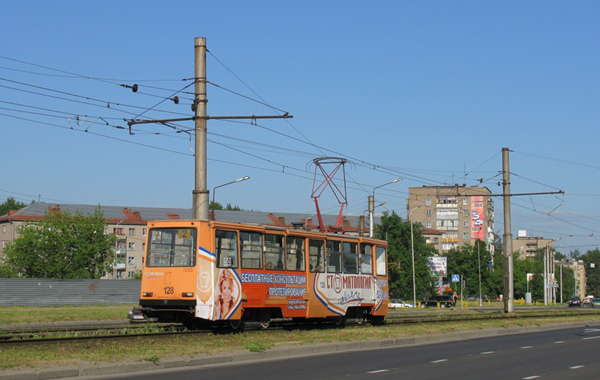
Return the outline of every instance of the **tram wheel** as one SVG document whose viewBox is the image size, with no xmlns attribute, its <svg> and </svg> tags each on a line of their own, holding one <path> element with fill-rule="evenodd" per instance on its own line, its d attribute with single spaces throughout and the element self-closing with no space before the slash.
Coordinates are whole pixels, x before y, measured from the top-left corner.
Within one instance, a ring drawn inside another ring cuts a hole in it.
<svg viewBox="0 0 600 380">
<path fill-rule="evenodd" d="M 264 309 L 261 311 L 260 320 L 260 324 L 261 328 L 266 329 L 270 326 L 271 318 L 271 314 L 269 310 L 268 309 Z"/>
<path fill-rule="evenodd" d="M 229 320 L 229 328 L 230 328 L 235 332 L 242 332 L 243 330 L 243 323 L 241 319 L 239 320 Z"/>
<path fill-rule="evenodd" d="M 346 324 L 346 317 L 344 316 L 340 317 L 336 317 L 334 320 L 334 324 L 339 328 L 344 328 Z"/>
</svg>

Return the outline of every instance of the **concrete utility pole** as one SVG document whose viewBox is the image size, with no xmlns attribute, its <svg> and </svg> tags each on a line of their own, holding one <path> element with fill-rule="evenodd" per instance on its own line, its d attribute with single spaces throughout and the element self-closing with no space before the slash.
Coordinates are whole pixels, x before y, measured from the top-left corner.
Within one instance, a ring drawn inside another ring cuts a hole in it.
<svg viewBox="0 0 600 380">
<path fill-rule="evenodd" d="M 512 313 L 514 310 L 514 291 L 513 268 L 513 253 L 512 244 L 511 223 L 510 200 L 510 184 L 509 161 L 509 148 L 502 148 L 503 176 L 503 197 L 504 219 L 504 232 L 503 236 L 504 242 L 504 257 L 505 261 L 504 272 L 504 309 L 505 313 Z"/>
<path fill-rule="evenodd" d="M 127 123 L 129 127 L 129 132 L 132 136 L 132 125 L 155 123 L 163 124 L 167 122 L 195 121 L 195 184 L 193 192 L 193 219 L 209 220 L 209 196 L 207 176 L 207 141 L 206 137 L 207 129 L 207 120 L 212 119 L 218 119 L 222 120 L 229 119 L 250 119 L 255 123 L 257 119 L 267 119 L 294 118 L 287 111 L 284 115 L 264 116 L 207 116 L 207 107 L 206 46 L 206 38 L 198 36 L 195 40 L 195 98 L 192 107 L 195 113 L 194 117 L 168 119 L 157 120 L 159 119 L 140 120 L 130 119 Z"/>
<path fill-rule="evenodd" d="M 198 36 L 195 40 L 195 98 L 194 102 L 195 108 L 195 186 L 193 192 L 193 219 L 209 220 L 209 193 L 207 189 L 207 153 L 206 149 L 207 145 L 206 135 L 207 129 L 207 102 L 206 79 L 206 38 Z"/>
</svg>

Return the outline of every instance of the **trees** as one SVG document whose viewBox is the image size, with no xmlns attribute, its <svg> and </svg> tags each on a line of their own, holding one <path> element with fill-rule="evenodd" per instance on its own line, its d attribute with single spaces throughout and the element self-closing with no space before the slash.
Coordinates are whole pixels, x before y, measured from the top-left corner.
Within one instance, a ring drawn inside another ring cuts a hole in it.
<svg viewBox="0 0 600 380">
<path fill-rule="evenodd" d="M 376 238 L 388 241 L 389 282 L 390 298 L 403 298 L 407 300 L 413 300 L 412 254 L 410 222 L 403 220 L 393 211 L 392 214 L 384 213 L 381 218 L 381 224 L 377 227 Z M 432 294 L 433 286 L 428 266 L 428 257 L 435 255 L 437 251 L 431 246 L 426 244 L 417 224 L 414 229 L 415 270 L 417 299 L 422 299 Z"/>
<path fill-rule="evenodd" d="M 25 207 L 28 206 L 24 203 L 16 201 L 13 197 L 9 197 L 4 203 L 0 204 L 0 216 L 7 214 L 9 210 L 17 210 Z"/>
<path fill-rule="evenodd" d="M 232 206 L 229 202 L 224 209 L 223 205 L 218 202 L 215 202 L 211 201 L 209 205 L 209 209 L 212 210 L 217 210 L 236 211 L 244 211 L 238 206 Z"/>
<path fill-rule="evenodd" d="M 470 294 L 479 294 L 479 274 L 481 270 L 481 283 L 482 295 L 495 296 L 495 288 L 492 279 L 489 264 L 492 260 L 491 254 L 488 250 L 484 242 L 477 240 L 474 245 L 466 244 L 459 248 L 449 250 L 446 254 L 448 261 L 448 274 L 462 274 L 465 285 L 463 292 L 464 297 Z"/>
<path fill-rule="evenodd" d="M 104 233 L 105 222 L 101 211 L 98 207 L 93 214 L 87 216 L 80 213 L 72 215 L 68 212 L 56 213 L 48 213 L 42 221 L 22 225 L 17 239 L 5 249 L 6 258 L 5 263 L 8 270 L 16 271 L 20 276 L 32 278 L 84 279 L 89 278 L 100 278 L 112 267 L 115 239 L 114 235 Z"/>
</svg>

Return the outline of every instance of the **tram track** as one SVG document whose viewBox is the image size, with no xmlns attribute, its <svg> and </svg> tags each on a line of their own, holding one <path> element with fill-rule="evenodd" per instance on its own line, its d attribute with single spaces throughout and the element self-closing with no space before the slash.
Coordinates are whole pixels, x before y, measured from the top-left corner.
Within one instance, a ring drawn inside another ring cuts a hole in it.
<svg viewBox="0 0 600 380">
<path fill-rule="evenodd" d="M 126 327 L 122 325 L 114 326 L 43 328 L 28 329 L 20 328 L 0 331 L 0 346 L 50 344 L 80 342 L 90 340 L 116 340 L 136 338 L 165 338 L 169 337 L 196 334 L 231 333 L 231 330 L 187 330 L 178 324 L 153 324 L 140 327 L 139 325 Z M 397 315 L 402 313 L 391 313 L 386 319 L 387 325 L 450 323 L 457 322 L 511 319 L 553 318 L 592 315 L 600 315 L 600 310 L 569 310 L 550 310 L 517 312 L 507 315 L 500 311 L 463 312 L 451 310 L 443 313 L 429 312 L 417 313 L 413 312 L 409 315 Z M 250 334 L 257 331 L 269 331 L 323 329 L 340 328 L 334 324 L 304 324 L 298 325 L 288 321 L 280 321 L 265 329 L 250 329 L 243 333 Z M 371 324 L 349 319 L 345 326 L 350 328 L 361 328 Z"/>
</svg>

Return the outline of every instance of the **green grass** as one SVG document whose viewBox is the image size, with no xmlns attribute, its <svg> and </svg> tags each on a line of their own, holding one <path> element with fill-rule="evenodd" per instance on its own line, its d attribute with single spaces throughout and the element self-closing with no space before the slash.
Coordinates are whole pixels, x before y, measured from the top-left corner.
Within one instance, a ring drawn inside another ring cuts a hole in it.
<svg viewBox="0 0 600 380">
<path fill-rule="evenodd" d="M 91 306 L 60 306 L 38 307 L 0 307 L 0 324 L 33 323 L 46 323 L 70 321 L 88 321 L 111 320 L 126 320 L 128 311 L 132 309 L 133 305 L 123 306 L 116 306 L 95 305 Z"/>
<path fill-rule="evenodd" d="M 385 339 L 462 331 L 525 326 L 536 326 L 544 324 L 584 321 L 600 321 L 600 315 L 586 315 L 551 319 L 517 318 L 502 320 L 468 321 L 449 323 L 426 323 L 373 327 L 300 331 L 261 331 L 239 334 L 219 335 L 209 334 L 176 336 L 155 338 L 134 338 L 116 341 L 107 341 L 103 340 L 45 345 L 4 347 L 0 352 L 0 370 L 20 368 L 38 368 L 51 366 L 74 365 L 83 363 L 114 362 L 126 360 L 157 362 L 170 357 L 189 357 L 199 355 L 210 355 L 228 352 L 263 352 L 280 345 L 297 345 L 332 342 L 363 341 L 376 339 Z"/>
</svg>

